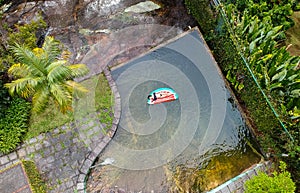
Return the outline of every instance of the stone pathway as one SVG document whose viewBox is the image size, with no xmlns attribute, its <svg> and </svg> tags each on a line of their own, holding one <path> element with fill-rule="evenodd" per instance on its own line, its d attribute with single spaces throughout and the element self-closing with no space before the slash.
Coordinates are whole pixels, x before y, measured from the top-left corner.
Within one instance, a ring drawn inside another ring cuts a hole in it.
<svg viewBox="0 0 300 193">
<path fill-rule="evenodd" d="M 25 142 L 16 150 L 9 154 L 0 156 L 0 171 L 18 162 L 22 159 L 34 161 L 46 182 L 49 189 L 49 193 L 56 193 L 61 192 L 66 193 L 83 192 L 84 186 L 84 180 L 91 166 L 98 155 L 108 143 L 116 130 L 120 115 L 120 95 L 119 95 L 114 82 L 108 70 L 104 70 L 104 73 L 109 81 L 111 88 L 114 92 L 115 101 L 114 102 L 114 117 L 112 126 L 104 136 L 103 131 L 104 126 L 99 121 L 96 113 L 92 113 L 80 120 L 66 124 L 50 132 L 42 134 Z"/>
<path fill-rule="evenodd" d="M 102 72 L 105 74 L 115 98 L 114 105 L 114 118 L 112 126 L 105 136 L 102 132 L 103 126 L 99 121 L 96 114 L 90 114 L 82 120 L 78 120 L 55 129 L 51 132 L 42 134 L 25 142 L 15 151 L 7 155 L 0 155 L 0 170 L 8 167 L 18 162 L 22 159 L 31 160 L 35 162 L 42 176 L 46 181 L 50 193 L 74 193 L 75 190 L 78 193 L 84 192 L 84 181 L 92 165 L 97 157 L 110 140 L 114 134 L 118 124 L 121 111 L 120 102 L 120 96 L 116 86 L 106 66 L 112 66 L 117 63 L 125 62 L 133 58 L 155 46 L 183 32 L 176 28 L 154 25 L 148 25 L 124 29 L 117 33 L 111 35 L 107 38 L 94 45 L 81 62 L 87 64 L 91 72 L 89 75 L 79 80 L 86 79 Z"/>
</svg>

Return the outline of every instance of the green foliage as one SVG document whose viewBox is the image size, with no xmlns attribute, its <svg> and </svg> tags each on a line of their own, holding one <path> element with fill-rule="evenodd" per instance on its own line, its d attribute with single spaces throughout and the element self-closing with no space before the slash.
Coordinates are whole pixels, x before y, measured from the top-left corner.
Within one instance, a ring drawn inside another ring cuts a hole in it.
<svg viewBox="0 0 300 193">
<path fill-rule="evenodd" d="M 8 28 L 6 24 L 2 24 L 4 29 L 6 28 L 7 30 L 8 36 L 6 40 L 5 37 L 1 37 L 0 42 L 3 46 L 0 46 L 0 71 L 5 71 L 9 68 L 11 64 L 15 63 L 15 61 L 11 53 L 10 52 L 9 47 L 15 45 L 15 43 L 17 43 L 21 45 L 23 45 L 32 49 L 36 47 L 37 37 L 36 39 L 36 34 L 38 30 L 43 30 L 46 28 L 46 24 L 44 20 L 40 17 L 37 21 L 33 21 L 27 24 L 21 25 L 15 25 L 13 29 L 12 28 Z"/>
<path fill-rule="evenodd" d="M 259 172 L 257 176 L 255 176 L 251 179 L 245 182 L 245 193 L 283 193 L 281 192 L 287 193 L 291 193 L 295 192 L 296 187 L 294 182 L 292 181 L 290 173 L 286 171 L 286 165 L 284 162 L 280 162 L 280 172 L 273 172 L 272 176 L 268 176 L 266 173 L 260 172 Z"/>
<path fill-rule="evenodd" d="M 89 70 L 84 64 L 76 64 L 70 65 L 67 60 L 56 58 L 60 57 L 62 52 L 60 48 L 60 43 L 51 37 L 47 36 L 43 45 L 42 48 L 36 48 L 32 50 L 28 47 L 22 46 L 16 43 L 12 48 L 12 52 L 19 63 L 14 64 L 9 68 L 8 73 L 14 76 L 15 80 L 4 85 L 8 88 L 11 95 L 16 94 L 26 99 L 31 98 L 34 112 L 42 112 L 48 104 L 49 99 L 52 98 L 64 114 L 67 111 L 72 110 L 72 99 L 88 91 L 77 82 L 73 81 L 73 79 L 87 74 Z"/>
<path fill-rule="evenodd" d="M 209 6 L 210 2 L 209 0 L 185 0 L 185 4 L 188 10 L 188 12 L 194 16 L 198 22 L 200 26 L 201 30 L 204 34 L 205 35 L 209 35 L 207 34 L 213 33 L 214 28 L 216 20 L 216 19 L 213 12 Z"/>
<path fill-rule="evenodd" d="M 271 21 L 270 17 L 265 17 L 261 20 L 256 16 L 252 16 L 246 8 L 242 16 L 238 16 L 238 9 L 230 3 L 226 8 L 230 24 L 238 40 L 238 44 L 245 57 L 246 57 L 251 68 L 259 82 L 262 88 L 266 89 L 266 92 L 277 92 L 280 97 L 280 104 L 283 104 L 285 109 L 289 110 L 300 107 L 300 69 L 297 67 L 300 57 L 292 56 L 288 53 L 285 47 L 280 47 L 278 41 L 284 32 L 281 26 L 274 26 Z M 229 79 L 232 83 L 235 80 Z"/>
<path fill-rule="evenodd" d="M 0 104 L 0 119 L 4 117 L 6 109 L 9 107 L 11 100 L 11 98 L 9 94 L 7 89 L 3 86 L 3 82 L 0 78 L 0 99 L 1 97 Z"/>
<path fill-rule="evenodd" d="M 54 108 L 54 103 L 51 99 L 49 102 L 49 108 L 45 109 L 45 111 L 40 113 L 35 113 L 33 112 L 30 118 L 30 124 L 29 131 L 25 138 L 28 139 L 37 136 L 41 133 L 46 132 L 70 122 L 74 120 L 74 116 L 79 119 L 85 117 L 88 113 L 92 113 L 96 111 L 101 122 L 106 124 L 106 128 L 104 128 L 104 132 L 111 127 L 113 119 L 113 113 L 112 111 L 114 102 L 113 95 L 107 80 L 103 74 L 98 75 L 100 76 L 94 76 L 86 80 L 81 82 L 82 85 L 90 88 L 89 92 L 84 96 L 81 97 L 73 103 L 74 108 L 74 112 L 68 112 L 65 114 L 61 113 L 57 108 Z M 94 84 L 95 88 L 91 89 Z M 93 104 L 86 104 L 90 102 Z M 92 106 L 90 108 L 86 106 Z M 83 111 L 85 112 L 78 112 Z"/>
<path fill-rule="evenodd" d="M 111 90 L 108 82 L 104 74 L 100 74 L 99 77 L 97 84 L 97 86 L 95 92 L 95 98 L 99 98 L 95 102 L 97 112 L 99 112 L 99 114 L 98 116 L 100 120 L 100 122 L 106 124 L 106 130 L 104 131 L 105 133 L 107 129 L 111 128 L 113 120 L 113 107 L 114 101 L 113 94 Z"/>
<path fill-rule="evenodd" d="M 54 101 L 50 99 L 48 103 L 48 108 L 47 108 L 42 112 L 32 112 L 30 118 L 28 131 L 24 137 L 25 140 L 35 137 L 42 133 L 48 132 L 52 130 L 69 122 L 73 121 L 73 112 L 62 113 L 58 108 L 55 108 L 55 103 Z"/>
<path fill-rule="evenodd" d="M 28 161 L 22 160 L 22 163 L 24 167 L 26 174 L 28 177 L 31 189 L 32 189 L 33 193 L 46 193 L 47 188 L 45 182 L 42 180 L 41 175 L 40 175 L 36 166 L 33 161 Z"/>
<path fill-rule="evenodd" d="M 14 98 L 10 105 L 6 111 L 4 117 L 0 119 L 0 151 L 4 153 L 7 153 L 14 149 L 21 142 L 23 134 L 27 132 L 28 126 L 28 121 L 30 114 L 29 115 L 31 104 L 24 100 L 25 99 L 18 98 Z"/>
<path fill-rule="evenodd" d="M 274 1 L 262 0 L 258 1 L 254 0 L 250 0 L 244 1 L 239 0 L 235 3 L 239 11 L 243 12 L 247 9 L 250 17 L 255 16 L 256 16 L 261 20 L 263 20 L 263 18 L 269 17 L 273 25 L 276 26 L 283 25 L 283 29 L 287 29 L 294 25 L 293 19 L 292 21 L 289 17 L 293 14 L 293 10 L 295 10 L 297 5 L 296 1 L 292 0 Z"/>
<path fill-rule="evenodd" d="M 9 29 L 8 44 L 9 46 L 13 46 L 16 43 L 20 45 L 27 45 L 25 46 L 31 49 L 35 48 L 36 46 L 37 39 L 36 34 L 38 30 L 45 29 L 47 25 L 43 19 L 42 18 L 38 18 L 40 19 L 36 21 L 32 21 L 28 24 L 20 25 L 16 24 L 15 27 L 15 29 Z"/>
</svg>

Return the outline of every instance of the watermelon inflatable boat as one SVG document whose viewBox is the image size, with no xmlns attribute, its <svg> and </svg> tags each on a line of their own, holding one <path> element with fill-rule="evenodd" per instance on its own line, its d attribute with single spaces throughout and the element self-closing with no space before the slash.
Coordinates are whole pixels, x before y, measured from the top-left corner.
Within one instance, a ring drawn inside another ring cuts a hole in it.
<svg viewBox="0 0 300 193">
<path fill-rule="evenodd" d="M 147 103 L 150 104 L 158 104 L 160 103 L 173 101 L 179 98 L 178 97 L 178 96 L 173 89 L 167 88 L 160 88 L 153 91 L 148 95 L 148 99 Z"/>
</svg>

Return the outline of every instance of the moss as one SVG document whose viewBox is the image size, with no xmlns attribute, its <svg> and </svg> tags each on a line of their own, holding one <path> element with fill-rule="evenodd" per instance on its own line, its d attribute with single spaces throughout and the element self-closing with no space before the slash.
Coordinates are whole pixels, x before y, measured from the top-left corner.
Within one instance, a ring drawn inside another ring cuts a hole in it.
<svg viewBox="0 0 300 193">
<path fill-rule="evenodd" d="M 26 174 L 27 174 L 30 186 L 33 192 L 34 193 L 46 193 L 46 185 L 42 179 L 40 174 L 39 173 L 37 168 L 34 163 L 35 162 L 30 161 L 22 160 L 22 163 L 24 167 Z"/>
</svg>

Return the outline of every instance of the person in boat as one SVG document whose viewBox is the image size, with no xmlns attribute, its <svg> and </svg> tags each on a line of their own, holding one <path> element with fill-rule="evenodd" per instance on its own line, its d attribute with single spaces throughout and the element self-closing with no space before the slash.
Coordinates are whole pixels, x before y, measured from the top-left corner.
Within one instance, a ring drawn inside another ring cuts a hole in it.
<svg viewBox="0 0 300 193">
<path fill-rule="evenodd" d="M 149 99 L 152 101 L 158 100 L 157 99 L 155 91 L 153 94 L 148 96 L 148 100 Z"/>
</svg>

